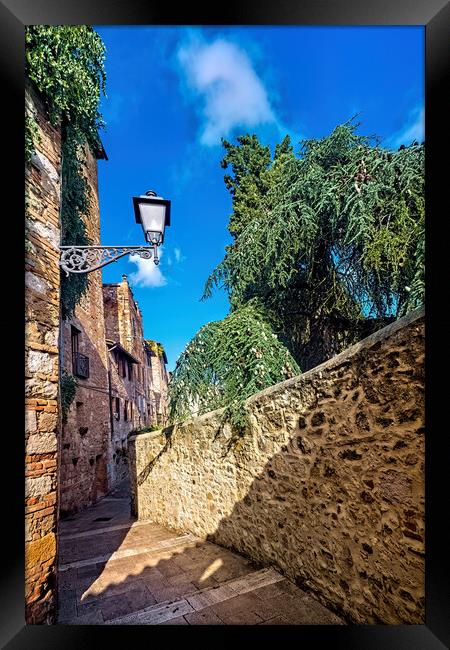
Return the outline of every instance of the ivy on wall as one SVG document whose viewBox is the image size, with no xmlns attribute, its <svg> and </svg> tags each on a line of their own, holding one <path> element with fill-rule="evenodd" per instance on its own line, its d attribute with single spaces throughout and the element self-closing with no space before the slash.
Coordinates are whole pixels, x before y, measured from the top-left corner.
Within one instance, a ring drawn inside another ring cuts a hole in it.
<svg viewBox="0 0 450 650">
<path fill-rule="evenodd" d="M 66 126 L 62 147 L 62 181 L 61 204 L 61 245 L 74 245 L 85 246 L 91 243 L 87 235 L 85 223 L 81 217 L 89 212 L 89 187 L 83 172 L 84 155 L 71 126 Z M 89 283 L 88 274 L 68 274 L 61 272 L 61 312 L 64 319 L 71 317 L 77 304 L 88 289 Z"/>
<path fill-rule="evenodd" d="M 100 37 L 91 26 L 51 26 L 34 25 L 26 27 L 26 74 L 44 101 L 50 123 L 54 126 L 60 125 L 62 138 L 61 245 L 89 245 L 84 218 L 89 212 L 89 188 L 83 170 L 86 145 L 95 151 L 101 147 L 98 132 L 105 124 L 98 109 L 101 93 L 105 94 L 106 75 L 104 65 L 105 47 Z M 62 316 L 65 320 L 70 317 L 88 287 L 88 279 L 85 274 L 65 276 L 64 272 L 61 276 L 61 294 Z M 37 140 L 37 126 L 34 116 L 27 115 L 25 121 L 25 151 L 27 164 L 31 160 Z"/>
<path fill-rule="evenodd" d="M 76 378 L 72 375 L 68 374 L 64 369 L 62 373 L 60 385 L 61 395 L 61 409 L 63 420 L 66 420 L 69 409 L 75 397 L 77 387 L 77 383 Z"/>
</svg>

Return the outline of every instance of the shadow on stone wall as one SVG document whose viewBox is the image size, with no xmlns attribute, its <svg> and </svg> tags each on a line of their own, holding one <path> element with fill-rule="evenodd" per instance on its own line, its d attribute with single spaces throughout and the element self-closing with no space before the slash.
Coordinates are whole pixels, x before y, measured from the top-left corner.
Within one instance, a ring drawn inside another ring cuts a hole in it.
<svg viewBox="0 0 450 650">
<path fill-rule="evenodd" d="M 230 452 L 226 428 L 221 430 L 217 411 L 165 431 L 142 435 L 130 440 L 130 472 L 135 513 L 182 531 L 189 531 L 244 555 L 263 566 L 272 565 L 345 619 L 360 624 L 423 624 L 424 618 L 424 397 L 423 309 L 413 314 L 303 376 L 264 391 L 251 399 L 250 431 Z"/>
<path fill-rule="evenodd" d="M 71 567 L 60 573 L 59 608 L 58 623 L 76 625 L 108 623 L 116 618 L 118 624 L 153 624 L 163 622 L 176 625 L 197 624 L 220 625 L 264 624 L 289 625 L 343 624 L 342 620 L 326 609 L 316 600 L 279 575 L 259 571 L 263 565 L 205 540 L 201 540 L 152 523 L 144 522 L 139 526 L 132 528 L 133 520 L 127 520 L 128 512 L 120 500 L 109 498 L 75 517 L 77 524 L 66 524 L 62 553 L 65 562 L 86 561 L 86 566 Z M 101 532 L 101 526 L 111 526 L 113 522 L 123 522 L 121 530 Z M 108 524 L 94 523 L 101 513 L 110 515 L 112 521 Z M 154 605 L 153 611 L 144 613 L 144 620 L 139 616 Z M 95 534 L 92 524 L 99 529 Z"/>
</svg>

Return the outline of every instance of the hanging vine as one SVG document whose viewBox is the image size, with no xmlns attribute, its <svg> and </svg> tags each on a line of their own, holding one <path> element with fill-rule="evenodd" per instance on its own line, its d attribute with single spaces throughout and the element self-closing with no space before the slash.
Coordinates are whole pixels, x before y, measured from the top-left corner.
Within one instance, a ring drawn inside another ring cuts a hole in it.
<svg viewBox="0 0 450 650">
<path fill-rule="evenodd" d="M 75 397 L 77 386 L 77 382 L 76 378 L 72 375 L 63 370 L 61 380 L 60 386 L 61 394 L 61 406 L 62 416 L 64 421 L 66 420 L 71 405 Z"/>
<path fill-rule="evenodd" d="M 169 418 L 172 423 L 185 420 L 195 414 L 199 415 L 218 408 L 225 407 L 222 419 L 230 422 L 235 434 L 240 435 L 245 431 L 247 421 L 245 400 L 258 391 L 299 374 L 300 368 L 285 346 L 281 343 L 268 322 L 258 301 L 252 300 L 240 309 L 233 312 L 221 321 L 212 322 L 202 328 L 190 342 L 178 360 L 170 384 L 170 414 Z"/>
<path fill-rule="evenodd" d="M 90 202 L 89 187 L 83 172 L 86 145 L 95 151 L 101 147 L 98 132 L 105 124 L 98 109 L 101 93 L 105 94 L 106 75 L 104 66 L 105 47 L 99 35 L 89 26 L 50 26 L 35 25 L 26 27 L 26 71 L 29 79 L 44 101 L 50 123 L 61 127 L 62 147 L 61 244 L 89 245 L 84 218 L 88 215 Z M 88 281 L 86 274 L 68 276 L 61 274 L 61 298 L 63 319 L 69 318 L 87 289 Z M 38 129 L 34 116 L 27 114 L 25 120 L 25 151 L 27 164 L 31 161 L 38 139 Z"/>
</svg>

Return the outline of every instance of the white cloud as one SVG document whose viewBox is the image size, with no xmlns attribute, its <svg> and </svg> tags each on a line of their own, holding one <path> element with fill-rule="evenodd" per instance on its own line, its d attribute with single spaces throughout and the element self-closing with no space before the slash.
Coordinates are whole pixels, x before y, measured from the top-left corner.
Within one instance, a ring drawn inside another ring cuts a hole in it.
<svg viewBox="0 0 450 650">
<path fill-rule="evenodd" d="M 418 106 L 411 110 L 407 119 L 401 129 L 385 140 L 384 144 L 391 148 L 397 149 L 402 143 L 406 146 L 410 145 L 415 140 L 420 143 L 424 140 L 424 108 L 419 106 Z"/>
<path fill-rule="evenodd" d="M 220 144 L 220 138 L 229 136 L 235 127 L 254 127 L 261 124 L 279 124 L 270 103 L 267 91 L 254 69 L 251 61 L 245 51 L 233 43 L 224 39 L 218 39 L 208 45 L 197 37 L 178 49 L 178 60 L 187 77 L 188 85 L 201 96 L 203 101 L 203 115 L 205 120 L 201 136 L 201 143 L 210 146 Z"/>
<path fill-rule="evenodd" d="M 159 266 L 155 265 L 153 258 L 148 259 L 144 259 L 137 255 L 129 255 L 129 261 L 137 265 L 137 271 L 129 275 L 129 277 L 131 284 L 142 287 L 159 287 L 167 284 L 167 280 L 163 274 Z M 163 248 L 159 246 L 158 253 L 159 258 L 161 258 L 163 253 Z"/>
<path fill-rule="evenodd" d="M 180 261 L 182 256 L 181 257 L 181 252 L 179 248 L 175 248 L 174 251 L 175 258 L 176 262 L 178 262 Z"/>
</svg>

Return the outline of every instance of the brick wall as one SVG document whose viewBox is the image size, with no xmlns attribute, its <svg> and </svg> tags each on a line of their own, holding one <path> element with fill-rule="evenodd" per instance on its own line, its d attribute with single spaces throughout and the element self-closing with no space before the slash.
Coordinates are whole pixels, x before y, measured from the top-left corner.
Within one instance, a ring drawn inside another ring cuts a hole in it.
<svg viewBox="0 0 450 650">
<path fill-rule="evenodd" d="M 160 432 L 141 434 L 129 440 L 129 452 L 133 507 L 137 515 L 182 531 L 190 531 L 278 569 L 350 621 L 360 624 L 424 624 L 424 310 L 419 309 L 309 372 L 260 392 L 247 401 L 250 428 L 237 444 L 232 444 L 229 425 L 221 426 L 219 410 Z"/>
<path fill-rule="evenodd" d="M 59 327 L 59 254 L 60 232 L 59 210 L 60 206 L 60 130 L 49 125 L 41 100 L 28 88 L 26 92 L 26 111 L 36 117 L 40 139 L 30 165 L 27 164 L 25 188 L 27 200 L 26 227 L 25 302 L 26 309 L 25 378 L 25 580 L 26 623 L 30 624 L 53 623 L 55 619 L 56 596 L 57 510 L 57 474 L 59 415 L 58 406 L 58 380 L 59 366 L 58 349 Z"/>
</svg>

